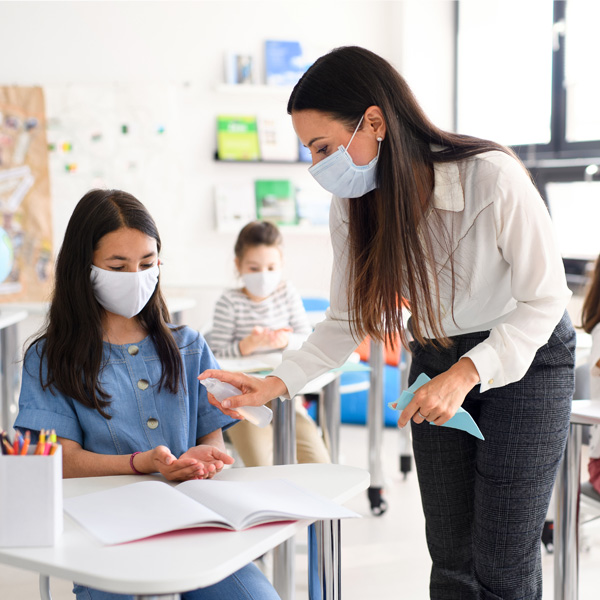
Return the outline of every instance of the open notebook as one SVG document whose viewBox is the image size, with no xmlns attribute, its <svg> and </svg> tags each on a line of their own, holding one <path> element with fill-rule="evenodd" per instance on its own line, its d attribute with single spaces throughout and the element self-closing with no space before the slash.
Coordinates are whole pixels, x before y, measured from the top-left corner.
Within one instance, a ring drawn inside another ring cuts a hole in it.
<svg viewBox="0 0 600 600">
<path fill-rule="evenodd" d="M 283 479 L 263 481 L 249 481 L 192 480 L 173 486 L 161 481 L 145 481 L 70 498 L 64 500 L 64 511 L 105 544 L 116 544 L 135 540 L 170 531 L 203 526 L 219 527 L 232 530 L 241 530 L 264 523 L 291 520 L 339 519 L 360 516 L 354 512 L 327 499 Z"/>
</svg>

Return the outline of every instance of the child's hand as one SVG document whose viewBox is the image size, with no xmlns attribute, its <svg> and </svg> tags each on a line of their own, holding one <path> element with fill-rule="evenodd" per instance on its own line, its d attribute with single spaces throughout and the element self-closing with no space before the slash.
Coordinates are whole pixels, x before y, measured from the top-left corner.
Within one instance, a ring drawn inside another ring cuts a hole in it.
<svg viewBox="0 0 600 600">
<path fill-rule="evenodd" d="M 292 332 L 292 329 L 288 327 L 275 330 L 270 332 L 270 347 L 277 349 L 281 349 L 286 347 L 289 342 L 290 333 Z"/>
<path fill-rule="evenodd" d="M 165 478 L 171 481 L 182 481 L 193 479 L 201 478 L 206 475 L 206 470 L 203 464 L 193 457 L 186 456 L 187 453 L 177 459 L 166 446 L 158 446 L 153 449 L 136 456 L 134 466 L 138 471 L 146 473 L 160 472 Z"/>
<path fill-rule="evenodd" d="M 266 347 L 270 347 L 272 332 L 268 328 L 257 326 L 255 326 L 252 330 L 251 334 L 242 339 L 239 343 L 240 353 L 245 356 L 253 353 L 259 348 Z"/>
<path fill-rule="evenodd" d="M 235 459 L 225 452 L 213 446 L 207 445 L 199 445 L 191 448 L 181 456 L 179 460 L 186 458 L 192 458 L 203 466 L 203 474 L 195 477 L 197 479 L 204 479 L 211 478 L 216 474 L 222 470 L 225 464 L 232 465 Z"/>
</svg>

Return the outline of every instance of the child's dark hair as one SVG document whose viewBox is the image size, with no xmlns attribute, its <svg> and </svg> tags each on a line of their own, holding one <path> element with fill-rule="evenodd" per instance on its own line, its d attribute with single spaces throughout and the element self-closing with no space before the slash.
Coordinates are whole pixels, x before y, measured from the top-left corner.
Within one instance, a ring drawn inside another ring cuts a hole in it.
<svg viewBox="0 0 600 600">
<path fill-rule="evenodd" d="M 242 260 L 244 254 L 248 248 L 264 245 L 281 247 L 283 242 L 282 236 L 279 230 L 273 223 L 266 221 L 253 221 L 244 226 L 240 232 L 236 241 L 234 248 L 235 255 L 238 260 Z"/>
<path fill-rule="evenodd" d="M 582 309 L 582 328 L 589 334 L 600 321 L 600 255 L 596 260 L 593 274 L 585 297 Z"/>
<path fill-rule="evenodd" d="M 101 387 L 101 372 L 105 365 L 103 350 L 103 307 L 96 301 L 90 277 L 93 255 L 100 241 L 105 235 L 123 228 L 135 229 L 155 239 L 158 253 L 161 248 L 161 241 L 154 221 L 144 205 L 132 195 L 122 191 L 94 189 L 88 192 L 77 204 L 69 220 L 56 263 L 54 289 L 44 330 L 31 343 L 30 347 L 43 340 L 40 353 L 46 360 L 46 374 L 41 361 L 39 374 L 43 389 L 54 389 L 90 408 L 97 410 L 104 417 L 109 419 L 110 396 Z M 169 326 L 170 316 L 158 283 L 148 303 L 136 317 L 154 341 L 163 369 L 158 388 L 166 387 L 171 393 L 177 393 L 183 374 L 183 365 L 177 343 Z"/>
</svg>

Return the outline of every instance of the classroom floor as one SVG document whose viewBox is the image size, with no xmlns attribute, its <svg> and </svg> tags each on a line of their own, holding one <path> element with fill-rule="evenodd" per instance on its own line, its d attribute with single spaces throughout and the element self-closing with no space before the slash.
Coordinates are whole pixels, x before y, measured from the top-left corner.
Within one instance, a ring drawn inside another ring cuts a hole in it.
<svg viewBox="0 0 600 600">
<path fill-rule="evenodd" d="M 383 433 L 383 469 L 385 476 L 384 497 L 390 507 L 380 518 L 372 515 L 366 493 L 349 502 L 348 506 L 362 515 L 362 519 L 346 520 L 342 525 L 342 599 L 347 600 L 419 600 L 428 598 L 428 582 L 430 563 L 424 536 L 424 523 L 421 510 L 416 474 L 412 472 L 404 479 L 398 468 L 398 435 L 396 429 L 386 428 Z M 598 596 L 600 553 L 600 519 L 582 526 L 582 551 L 580 555 L 580 600 L 595 600 Z M 0 566 L 0 600 L 35 600 L 39 598 L 37 576 L 26 571 Z M 341 463 L 368 468 L 367 441 L 366 427 L 345 425 L 341 429 Z M 306 539 L 296 539 L 296 600 L 307 600 Z M 544 600 L 553 600 L 553 557 L 543 550 Z M 72 600 L 71 583 L 52 578 L 51 583 L 53 600 Z"/>
</svg>

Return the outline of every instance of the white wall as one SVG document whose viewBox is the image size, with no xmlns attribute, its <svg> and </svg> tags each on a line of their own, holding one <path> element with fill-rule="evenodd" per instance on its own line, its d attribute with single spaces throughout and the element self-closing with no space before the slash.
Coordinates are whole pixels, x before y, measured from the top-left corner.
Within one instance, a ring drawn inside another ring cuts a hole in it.
<svg viewBox="0 0 600 600">
<path fill-rule="evenodd" d="M 199 307 L 187 320 L 197 327 L 210 316 L 213 303 L 223 287 L 233 284 L 232 246 L 236 235 L 215 232 L 212 194 L 215 183 L 263 178 L 291 178 L 300 186 L 314 185 L 304 165 L 230 165 L 213 161 L 215 115 L 229 111 L 250 114 L 267 106 L 284 111 L 286 98 L 277 96 L 228 94 L 215 90 L 223 77 L 223 56 L 226 49 L 247 50 L 260 59 L 265 39 L 297 39 L 315 44 L 325 52 L 336 46 L 354 44 L 364 46 L 391 60 L 404 73 L 432 118 L 444 127 L 451 127 L 451 71 L 452 2 L 385 1 L 369 0 L 343 1 L 213 1 L 189 2 L 0 2 L 0 55 L 4 57 L 0 73 L 0 84 L 42 85 L 52 89 L 68 84 L 145 85 L 165 86 L 177 91 L 177 108 L 185 113 L 185 120 L 172 124 L 170 146 L 173 162 L 163 171 L 149 169 L 143 190 L 129 189 L 146 204 L 157 221 L 163 240 L 163 283 L 175 293 L 197 298 Z M 301 291 L 327 293 L 331 261 L 330 243 L 326 232 L 285 233 L 287 274 Z M 53 210 L 56 250 L 73 207 L 90 185 L 74 178 L 69 189 L 53 183 Z M 445 59 L 432 61 L 434 55 Z"/>
</svg>

